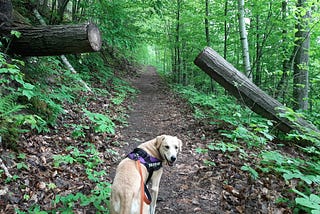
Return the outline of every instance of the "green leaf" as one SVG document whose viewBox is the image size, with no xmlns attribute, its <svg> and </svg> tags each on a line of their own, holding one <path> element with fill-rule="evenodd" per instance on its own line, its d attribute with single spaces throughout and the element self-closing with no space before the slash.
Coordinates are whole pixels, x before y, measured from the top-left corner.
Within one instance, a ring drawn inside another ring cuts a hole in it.
<svg viewBox="0 0 320 214">
<path fill-rule="evenodd" d="M 257 171 L 248 165 L 246 164 L 240 168 L 242 169 L 240 170 L 247 171 L 250 173 L 250 174 L 255 180 L 259 178 L 259 175 Z"/>
<path fill-rule="evenodd" d="M 311 200 L 311 198 L 296 198 L 295 201 L 297 204 L 310 208 L 315 209 L 319 211 L 320 211 L 320 207 L 319 203 L 317 203 Z"/>
<path fill-rule="evenodd" d="M 310 196 L 310 200 L 318 204 L 320 204 L 320 197 L 318 195 L 312 194 Z"/>
<path fill-rule="evenodd" d="M 30 90 L 22 90 L 22 94 L 28 98 L 29 101 L 33 96 L 34 98 L 34 92 Z"/>
<path fill-rule="evenodd" d="M 19 31 L 12 30 L 11 33 L 11 35 L 13 35 L 18 38 L 20 38 L 21 34 Z"/>
</svg>

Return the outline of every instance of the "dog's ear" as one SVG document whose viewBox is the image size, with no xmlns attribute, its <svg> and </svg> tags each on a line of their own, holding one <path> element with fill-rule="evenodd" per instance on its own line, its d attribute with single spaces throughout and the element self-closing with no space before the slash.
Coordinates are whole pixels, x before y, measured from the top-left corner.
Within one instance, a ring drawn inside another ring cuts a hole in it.
<svg viewBox="0 0 320 214">
<path fill-rule="evenodd" d="M 165 136 L 163 135 L 159 136 L 156 137 L 156 141 L 155 145 L 157 149 L 159 149 L 161 145 L 165 138 Z"/>
</svg>

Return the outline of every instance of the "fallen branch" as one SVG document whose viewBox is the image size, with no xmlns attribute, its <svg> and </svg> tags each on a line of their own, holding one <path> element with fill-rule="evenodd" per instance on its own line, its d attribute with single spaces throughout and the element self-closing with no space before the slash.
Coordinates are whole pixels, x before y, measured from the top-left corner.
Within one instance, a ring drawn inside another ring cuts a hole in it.
<svg viewBox="0 0 320 214">
<path fill-rule="evenodd" d="M 66 55 L 62 55 L 60 56 L 62 60 L 68 69 L 74 74 L 76 74 L 77 73 L 73 67 L 65 56 Z M 92 92 L 91 88 L 81 79 L 79 81 L 81 82 L 86 89 L 90 92 Z"/>
</svg>

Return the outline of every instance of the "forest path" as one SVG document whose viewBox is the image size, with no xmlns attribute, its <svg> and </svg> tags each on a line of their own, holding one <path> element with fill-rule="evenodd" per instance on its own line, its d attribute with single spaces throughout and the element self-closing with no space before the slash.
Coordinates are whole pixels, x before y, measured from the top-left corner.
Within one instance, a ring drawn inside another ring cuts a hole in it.
<svg viewBox="0 0 320 214">
<path fill-rule="evenodd" d="M 123 150 L 125 155 L 141 143 L 154 138 L 159 135 L 163 134 L 167 134 L 176 136 L 183 141 L 183 148 L 176 164 L 172 167 L 164 166 L 164 173 L 161 180 L 160 187 L 159 196 L 156 209 L 158 213 L 164 214 L 169 213 L 220 213 L 218 208 L 219 200 L 219 195 L 221 192 L 221 186 L 215 176 L 211 177 L 210 183 L 204 182 L 206 176 L 202 175 L 206 170 L 199 172 L 199 168 L 203 168 L 203 162 L 200 158 L 200 155 L 195 153 L 195 149 L 201 137 L 194 120 L 186 105 L 181 99 L 174 95 L 157 74 L 154 67 L 148 66 L 145 71 L 140 73 L 138 77 L 130 80 L 132 86 L 138 89 L 139 93 L 132 106 L 133 110 L 129 113 L 128 126 L 121 130 L 122 141 L 129 143 Z"/>
</svg>

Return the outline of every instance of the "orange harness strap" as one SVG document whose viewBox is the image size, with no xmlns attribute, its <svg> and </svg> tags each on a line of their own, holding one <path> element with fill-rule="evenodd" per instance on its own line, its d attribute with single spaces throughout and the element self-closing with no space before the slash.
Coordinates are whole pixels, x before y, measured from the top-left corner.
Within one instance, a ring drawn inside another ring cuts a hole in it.
<svg viewBox="0 0 320 214">
<path fill-rule="evenodd" d="M 149 205 L 151 202 L 146 196 L 145 194 L 144 185 L 143 177 L 142 172 L 140 160 L 137 160 L 136 163 L 137 163 L 137 167 L 139 171 L 141 178 L 141 197 L 140 210 L 140 214 L 143 214 L 143 204 L 144 202 Z"/>
</svg>

